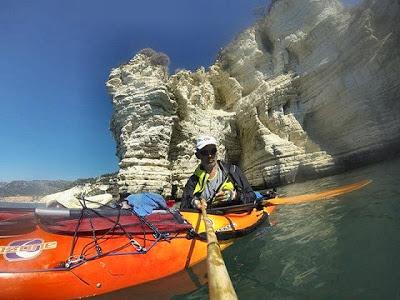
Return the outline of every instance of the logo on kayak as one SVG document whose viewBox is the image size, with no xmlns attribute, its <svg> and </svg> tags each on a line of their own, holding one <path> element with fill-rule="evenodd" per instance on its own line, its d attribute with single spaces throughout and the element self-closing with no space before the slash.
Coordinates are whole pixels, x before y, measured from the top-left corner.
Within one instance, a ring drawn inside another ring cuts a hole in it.
<svg viewBox="0 0 400 300">
<path fill-rule="evenodd" d="M 218 232 L 223 232 L 235 230 L 235 227 L 238 226 L 234 223 L 230 224 L 228 224 L 222 227 L 215 231 Z"/>
<path fill-rule="evenodd" d="M 55 249 L 58 246 L 56 241 L 49 242 L 45 242 L 41 239 L 31 239 L 29 240 L 20 240 L 14 241 L 10 243 L 6 246 L 0 246 L 0 254 L 3 254 L 5 259 L 9 261 L 13 261 L 28 260 L 32 259 L 40 255 L 43 250 Z"/>
</svg>

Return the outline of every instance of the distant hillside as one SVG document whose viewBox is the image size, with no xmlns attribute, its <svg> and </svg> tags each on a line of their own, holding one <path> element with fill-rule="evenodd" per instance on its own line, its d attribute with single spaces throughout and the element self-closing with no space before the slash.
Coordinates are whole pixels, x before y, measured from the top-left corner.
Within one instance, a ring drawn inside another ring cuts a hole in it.
<svg viewBox="0 0 400 300">
<path fill-rule="evenodd" d="M 12 181 L 8 183 L 0 182 L 0 196 L 6 197 L 9 196 L 41 196 L 53 193 L 67 189 L 71 187 L 74 183 L 73 181 L 57 180 L 35 180 L 31 181 Z"/>
<path fill-rule="evenodd" d="M 36 197 L 40 197 L 62 191 L 70 188 L 74 186 L 88 184 L 100 183 L 109 184 L 116 177 L 117 173 L 111 173 L 105 174 L 95 178 L 90 178 L 78 179 L 74 181 L 60 180 L 39 180 L 25 181 L 21 180 L 8 182 L 0 182 L 0 197 L 25 196 Z"/>
</svg>

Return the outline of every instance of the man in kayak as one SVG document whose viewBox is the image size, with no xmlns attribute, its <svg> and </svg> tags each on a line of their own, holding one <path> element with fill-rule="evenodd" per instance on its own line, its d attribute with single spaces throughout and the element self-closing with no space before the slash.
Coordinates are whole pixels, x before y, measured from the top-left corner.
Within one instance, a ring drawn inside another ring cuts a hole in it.
<svg viewBox="0 0 400 300">
<path fill-rule="evenodd" d="M 255 201 L 256 197 L 245 176 L 238 166 L 217 160 L 217 143 L 214 137 L 208 136 L 204 136 L 197 139 L 196 146 L 196 157 L 201 161 L 194 173 L 189 179 L 184 189 L 182 200 L 180 208 L 201 208 L 200 199 L 205 199 L 209 207 L 225 206 L 235 204 L 250 203 Z"/>
</svg>

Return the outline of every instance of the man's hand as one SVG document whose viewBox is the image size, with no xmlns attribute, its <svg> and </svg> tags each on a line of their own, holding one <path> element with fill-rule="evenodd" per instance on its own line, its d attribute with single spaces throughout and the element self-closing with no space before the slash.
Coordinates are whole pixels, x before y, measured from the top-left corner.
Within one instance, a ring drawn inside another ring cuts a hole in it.
<svg viewBox="0 0 400 300">
<path fill-rule="evenodd" d="M 202 205 L 202 203 L 201 199 L 196 199 L 195 201 L 194 199 L 194 203 L 193 201 L 195 207 L 200 210 L 201 210 L 203 203 L 204 204 L 204 208 L 207 209 L 207 204 L 205 200 L 204 200 Z"/>
<path fill-rule="evenodd" d="M 236 198 L 236 192 L 234 191 L 225 190 L 218 192 L 215 196 L 215 202 L 219 202 L 233 200 Z"/>
</svg>

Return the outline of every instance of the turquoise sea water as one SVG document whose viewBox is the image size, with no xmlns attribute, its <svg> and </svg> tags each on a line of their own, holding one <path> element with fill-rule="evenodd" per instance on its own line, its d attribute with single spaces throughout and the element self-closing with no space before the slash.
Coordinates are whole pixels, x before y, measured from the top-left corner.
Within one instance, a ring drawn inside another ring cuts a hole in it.
<svg viewBox="0 0 400 300">
<path fill-rule="evenodd" d="M 270 218 L 274 226 L 262 226 L 251 234 L 237 241 L 223 253 L 225 261 L 239 299 L 400 299 L 400 159 L 377 164 L 343 174 L 283 187 L 278 190 L 279 194 L 290 195 L 305 194 L 356 182 L 365 179 L 374 180 L 371 184 L 360 190 L 329 200 L 296 205 L 280 206 L 278 211 Z M 187 281 L 188 273 L 182 272 L 168 278 L 135 288 L 107 295 L 99 298 L 104 299 L 169 299 L 171 294 L 173 300 L 200 299 L 208 299 L 208 286 L 197 281 L 198 287 L 193 286 L 191 293 L 182 294 L 182 288 L 195 284 L 197 280 Z"/>
<path fill-rule="evenodd" d="M 400 299 L 400 159 L 377 164 L 343 174 L 281 188 L 278 192 L 291 195 L 307 193 L 358 181 L 362 179 L 372 179 L 373 183 L 363 189 L 330 200 L 297 205 L 281 206 L 271 220 L 277 223 L 271 227 L 264 227 L 238 241 L 224 252 L 225 261 L 239 299 Z M 208 295 L 207 285 L 188 294 L 176 296 L 173 299 L 207 299 Z"/>
</svg>

